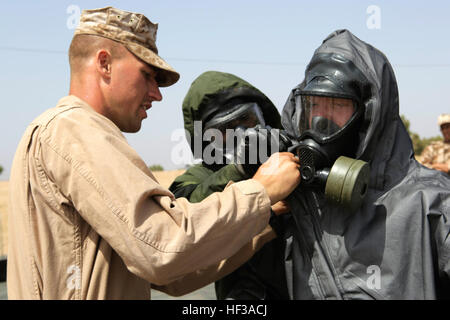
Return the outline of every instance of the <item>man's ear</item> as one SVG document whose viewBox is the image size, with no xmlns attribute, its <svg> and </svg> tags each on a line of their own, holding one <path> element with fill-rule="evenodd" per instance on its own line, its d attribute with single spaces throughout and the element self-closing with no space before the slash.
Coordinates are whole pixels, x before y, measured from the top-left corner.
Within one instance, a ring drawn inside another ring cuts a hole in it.
<svg viewBox="0 0 450 320">
<path fill-rule="evenodd" d="M 110 52 L 104 49 L 102 49 L 97 52 L 96 57 L 96 67 L 97 71 L 101 74 L 102 77 L 109 79 L 111 76 L 111 67 L 112 58 Z"/>
</svg>

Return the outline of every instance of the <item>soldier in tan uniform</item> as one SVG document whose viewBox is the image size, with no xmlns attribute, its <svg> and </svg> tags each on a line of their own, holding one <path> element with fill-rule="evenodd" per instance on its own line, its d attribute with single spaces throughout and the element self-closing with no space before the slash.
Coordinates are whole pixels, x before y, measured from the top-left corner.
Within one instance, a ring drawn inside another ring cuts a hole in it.
<svg viewBox="0 0 450 320">
<path fill-rule="evenodd" d="M 256 250 L 275 236 L 268 223 L 271 205 L 286 197 L 299 183 L 298 160 L 288 153 L 279 153 L 269 159 L 251 179 L 235 183 L 230 182 L 223 192 L 213 194 L 200 203 L 191 204 L 184 198 L 176 199 L 171 192 L 160 185 L 139 155 L 129 146 L 122 132 L 138 132 L 153 102 L 163 99 L 158 87 L 170 86 L 178 80 L 179 74 L 157 55 L 155 40 L 157 27 L 143 15 L 108 7 L 83 11 L 69 51 L 71 78 L 69 95 L 60 100 L 55 108 L 47 110 L 29 125 L 19 144 L 13 163 L 10 180 L 9 238 L 7 282 L 9 299 L 149 299 L 152 287 L 174 295 L 184 294 L 222 277 L 249 259 Z"/>
<path fill-rule="evenodd" d="M 424 150 L 421 155 L 421 163 L 426 166 L 430 168 L 438 170 L 448 174 L 450 173 L 450 114 L 441 114 L 438 119 L 438 124 L 440 128 L 443 135 L 443 140 L 433 142 L 428 146 Z"/>
</svg>

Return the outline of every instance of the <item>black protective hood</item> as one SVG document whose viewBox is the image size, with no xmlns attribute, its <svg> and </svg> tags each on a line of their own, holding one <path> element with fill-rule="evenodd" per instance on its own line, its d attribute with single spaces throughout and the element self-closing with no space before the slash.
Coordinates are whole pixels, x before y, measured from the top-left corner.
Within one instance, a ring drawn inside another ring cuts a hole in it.
<svg viewBox="0 0 450 320">
<path fill-rule="evenodd" d="M 304 79 L 309 79 L 308 70 L 317 70 L 315 63 L 325 64 L 323 70 L 339 61 L 353 64 L 367 80 L 369 87 L 362 92 L 363 121 L 357 134 L 356 157 L 370 163 L 370 184 L 363 202 L 357 211 L 348 210 L 328 202 L 322 193 L 306 188 L 298 188 L 287 198 L 294 222 L 290 224 L 284 236 L 286 240 L 285 266 L 290 297 L 294 299 L 433 299 L 450 297 L 450 247 L 449 243 L 450 227 L 449 211 L 450 203 L 450 178 L 444 173 L 423 167 L 415 160 L 411 140 L 399 116 L 399 101 L 396 80 L 391 66 L 383 53 L 359 39 L 347 30 L 339 30 L 330 34 L 315 52 Z M 295 90 L 302 89 L 308 81 L 304 81 L 291 92 L 282 113 L 282 124 L 292 139 L 298 139 L 297 122 L 298 112 L 295 108 Z M 334 73 L 319 73 L 338 88 L 340 84 Z M 336 74 L 346 74 L 339 67 Z"/>
<path fill-rule="evenodd" d="M 349 60 L 344 58 L 337 54 L 325 53 L 318 53 L 314 55 L 305 72 L 304 87 L 297 90 L 299 94 L 306 95 L 314 95 L 334 97 L 349 98 L 360 104 L 371 96 L 370 85 L 367 79 L 361 71 Z"/>
<path fill-rule="evenodd" d="M 411 140 L 399 116 L 399 103 L 396 79 L 389 61 L 382 52 L 357 38 L 347 30 L 337 30 L 327 37 L 315 52 L 305 72 L 305 80 L 292 90 L 282 111 L 282 123 L 288 134 L 293 139 L 299 139 L 299 134 L 297 126 L 299 113 L 295 108 L 295 93 L 307 86 L 313 88 L 321 88 L 320 84 L 316 87 L 314 82 L 321 78 L 323 88 L 332 90 L 352 92 L 361 98 L 359 102 L 363 108 L 362 123 L 358 135 L 358 147 L 356 153 L 356 158 L 369 162 L 371 167 L 371 186 L 379 190 L 397 181 L 406 174 L 408 159 L 413 156 L 413 149 Z"/>
</svg>

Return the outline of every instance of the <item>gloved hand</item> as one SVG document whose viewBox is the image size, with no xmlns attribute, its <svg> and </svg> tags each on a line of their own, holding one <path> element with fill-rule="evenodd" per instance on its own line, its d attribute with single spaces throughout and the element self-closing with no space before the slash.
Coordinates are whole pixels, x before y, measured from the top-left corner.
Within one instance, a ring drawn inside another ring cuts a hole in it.
<svg viewBox="0 0 450 320">
<path fill-rule="evenodd" d="M 271 132 L 272 136 L 275 136 L 275 133 L 278 133 L 278 151 L 280 152 L 284 152 L 288 151 L 289 147 L 293 146 L 292 145 L 292 142 L 288 136 L 285 130 L 275 129 L 271 129 Z"/>
<path fill-rule="evenodd" d="M 261 163 L 258 158 L 258 139 L 260 139 L 260 135 L 258 131 L 254 128 L 250 128 L 246 129 L 238 127 L 235 132 L 238 137 L 234 157 L 232 161 L 236 166 L 238 170 L 247 178 L 252 177 L 256 172 L 258 168 Z"/>
<path fill-rule="evenodd" d="M 274 153 L 287 150 L 291 143 L 288 137 L 282 130 L 274 129 L 269 126 L 264 126 L 258 125 L 253 128 L 244 129 L 238 127 L 236 131 L 238 139 L 235 156 L 232 162 L 235 163 L 239 171 L 248 177 L 252 177 L 256 172 L 260 165 L 263 163 Z"/>
</svg>

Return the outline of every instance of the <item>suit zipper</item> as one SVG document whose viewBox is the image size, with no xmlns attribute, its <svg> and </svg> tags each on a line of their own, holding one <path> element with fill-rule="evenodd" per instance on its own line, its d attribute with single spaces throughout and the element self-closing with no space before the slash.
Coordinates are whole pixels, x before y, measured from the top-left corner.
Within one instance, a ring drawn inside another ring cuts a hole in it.
<svg viewBox="0 0 450 320">
<path fill-rule="evenodd" d="M 322 230 L 318 219 L 319 215 L 320 206 L 317 197 L 314 193 L 311 193 L 314 205 L 314 209 L 311 213 L 311 219 L 313 226 L 314 234 L 319 247 L 324 258 L 326 262 L 328 270 L 332 276 L 332 280 L 339 294 L 339 299 L 344 299 L 341 288 L 342 288 L 341 284 L 337 280 L 335 269 L 331 259 L 328 253 L 329 252 L 328 247 L 323 239 L 323 230 Z M 323 294 L 323 290 L 321 285 L 319 284 Z"/>
</svg>

